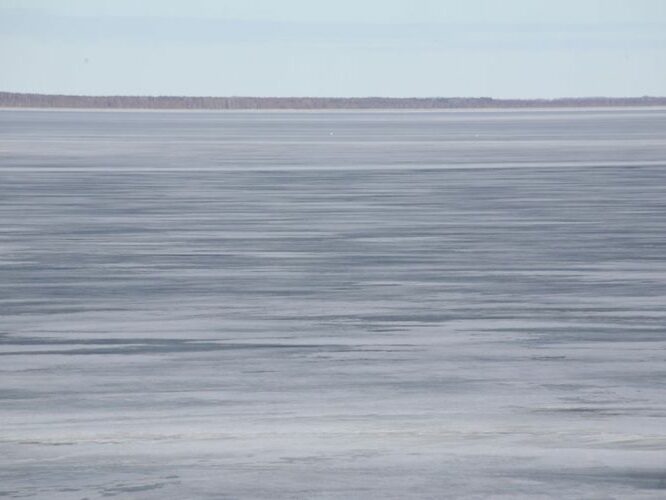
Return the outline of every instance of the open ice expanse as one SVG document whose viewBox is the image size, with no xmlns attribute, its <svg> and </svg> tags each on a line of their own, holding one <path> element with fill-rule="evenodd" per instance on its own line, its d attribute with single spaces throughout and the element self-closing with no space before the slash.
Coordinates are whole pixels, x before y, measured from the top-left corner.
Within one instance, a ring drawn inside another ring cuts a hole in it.
<svg viewBox="0 0 666 500">
<path fill-rule="evenodd" d="M 76 499 L 295 498 L 665 498 L 666 482 L 666 110 L 571 111 L 327 112 L 152 112 L 0 111 L 0 496 L 11 498 Z"/>
</svg>

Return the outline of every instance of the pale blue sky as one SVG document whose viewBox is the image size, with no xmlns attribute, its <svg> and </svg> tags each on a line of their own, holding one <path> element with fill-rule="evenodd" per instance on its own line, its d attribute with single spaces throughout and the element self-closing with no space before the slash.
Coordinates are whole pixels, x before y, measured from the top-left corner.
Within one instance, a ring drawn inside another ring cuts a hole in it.
<svg viewBox="0 0 666 500">
<path fill-rule="evenodd" d="M 0 0 L 0 90 L 49 93 L 92 94 L 314 96 L 473 96 L 510 97 L 615 96 L 666 95 L 666 0 L 309 0 L 96 0 Z"/>
</svg>

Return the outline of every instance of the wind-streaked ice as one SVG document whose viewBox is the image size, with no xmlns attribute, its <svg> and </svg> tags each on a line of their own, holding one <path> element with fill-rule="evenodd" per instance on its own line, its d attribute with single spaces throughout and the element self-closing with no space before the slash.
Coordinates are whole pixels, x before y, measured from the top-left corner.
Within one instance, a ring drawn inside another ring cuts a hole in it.
<svg viewBox="0 0 666 500">
<path fill-rule="evenodd" d="M 664 498 L 666 485 L 666 109 L 606 110 L 389 112 L 148 112 L 0 111 L 0 497 L 57 499 L 108 498 Z"/>
</svg>

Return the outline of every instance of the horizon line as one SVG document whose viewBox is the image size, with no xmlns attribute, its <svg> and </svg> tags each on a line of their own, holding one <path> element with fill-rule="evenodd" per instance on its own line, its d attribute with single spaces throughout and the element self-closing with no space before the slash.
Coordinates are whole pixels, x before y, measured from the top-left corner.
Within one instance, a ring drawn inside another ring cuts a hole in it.
<svg viewBox="0 0 666 500">
<path fill-rule="evenodd" d="M 160 97 L 183 98 L 227 98 L 290 99 L 369 99 L 373 98 L 380 99 L 478 99 L 501 100 L 519 100 L 523 101 L 544 100 L 583 99 L 666 99 L 666 95 L 632 95 L 614 96 L 601 94 L 597 95 L 568 95 L 556 97 L 497 97 L 478 95 L 448 95 L 407 96 L 369 95 L 340 96 L 332 95 L 262 95 L 240 94 L 217 95 L 191 94 L 170 94 L 166 93 L 146 94 L 136 93 L 132 94 L 122 93 L 99 93 L 93 94 L 85 93 L 81 94 L 65 92 L 36 92 L 5 90 L 0 90 L 0 95 L 7 94 L 34 96 L 83 97 L 145 97 L 156 98 Z"/>
<path fill-rule="evenodd" d="M 370 96 L 339 97 L 333 96 L 245 96 L 241 95 L 219 96 L 115 94 L 100 95 L 78 94 L 54 94 L 0 91 L 0 107 L 20 108 L 37 107 L 53 108 L 150 109 L 350 109 L 431 109 L 486 108 L 507 107 L 511 108 L 558 107 L 661 106 L 666 106 L 666 96 L 633 96 L 619 97 L 597 96 L 543 98 L 497 98 L 485 96 L 465 97 L 460 96 L 404 97 Z"/>
</svg>

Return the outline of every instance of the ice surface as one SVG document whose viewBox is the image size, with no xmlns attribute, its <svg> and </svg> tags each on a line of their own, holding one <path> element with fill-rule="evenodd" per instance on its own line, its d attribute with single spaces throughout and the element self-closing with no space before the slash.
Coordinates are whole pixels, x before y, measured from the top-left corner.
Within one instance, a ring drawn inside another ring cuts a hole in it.
<svg viewBox="0 0 666 500">
<path fill-rule="evenodd" d="M 487 498 L 663 498 L 666 492 L 666 110 L 381 113 L 351 112 L 248 113 L 4 111 L 0 111 L 0 492 L 10 498 Z"/>
</svg>

